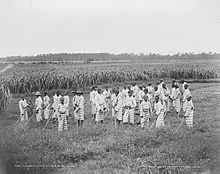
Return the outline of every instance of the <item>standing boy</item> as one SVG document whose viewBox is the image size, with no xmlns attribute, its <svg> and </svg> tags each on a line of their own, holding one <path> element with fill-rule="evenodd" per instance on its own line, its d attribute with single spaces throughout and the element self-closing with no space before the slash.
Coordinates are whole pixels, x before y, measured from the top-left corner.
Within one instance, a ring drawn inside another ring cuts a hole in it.
<svg viewBox="0 0 220 174">
<path fill-rule="evenodd" d="M 68 109 L 64 102 L 64 98 L 62 96 L 60 99 L 60 103 L 58 105 L 58 110 L 57 108 L 58 114 L 58 131 L 60 131 L 67 130 L 68 126 L 67 128 L 67 111 Z"/>
<path fill-rule="evenodd" d="M 44 92 L 43 103 L 44 118 L 46 121 L 49 117 L 50 111 L 50 99 L 48 95 L 47 96 L 47 92 Z"/>
<path fill-rule="evenodd" d="M 155 99 L 155 103 L 154 108 L 156 112 L 157 117 L 156 124 L 156 128 L 162 128 L 164 125 L 164 108 L 163 103 L 162 105 L 160 98 L 159 100 L 159 96 L 156 96 Z"/>
<path fill-rule="evenodd" d="M 28 105 L 26 101 L 26 98 L 25 100 L 23 96 L 22 98 L 19 102 L 20 116 L 21 121 L 24 122 L 22 121 L 27 121 L 28 120 L 28 116 L 27 109 Z"/>
<path fill-rule="evenodd" d="M 143 97 L 143 101 L 140 105 L 140 110 L 141 122 L 141 126 L 142 128 L 146 126 L 147 127 L 149 126 L 149 122 L 150 116 L 152 113 L 152 108 L 151 104 L 148 99 L 148 96 L 145 94 Z"/>
<path fill-rule="evenodd" d="M 131 89 L 128 93 L 129 97 L 128 95 L 125 100 L 123 106 L 124 104 L 125 112 L 123 118 L 123 123 L 128 123 L 128 117 L 130 117 L 130 124 L 133 125 L 134 123 L 134 110 L 136 106 L 136 102 L 134 97 L 133 96 L 133 92 Z"/>
<path fill-rule="evenodd" d="M 36 92 L 35 94 L 36 98 L 35 103 L 36 117 L 37 122 L 42 122 L 42 110 L 43 100 L 42 100 L 40 92 Z"/>
</svg>

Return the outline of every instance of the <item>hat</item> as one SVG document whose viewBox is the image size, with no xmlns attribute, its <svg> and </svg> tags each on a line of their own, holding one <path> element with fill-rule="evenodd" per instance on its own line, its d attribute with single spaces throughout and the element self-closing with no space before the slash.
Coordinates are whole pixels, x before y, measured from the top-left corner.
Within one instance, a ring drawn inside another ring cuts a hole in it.
<svg viewBox="0 0 220 174">
<path fill-rule="evenodd" d="M 78 94 L 83 94 L 83 92 L 79 90 L 75 93 Z"/>
<path fill-rule="evenodd" d="M 41 95 L 39 91 L 38 90 L 35 94 L 36 96 L 40 96 Z"/>
</svg>

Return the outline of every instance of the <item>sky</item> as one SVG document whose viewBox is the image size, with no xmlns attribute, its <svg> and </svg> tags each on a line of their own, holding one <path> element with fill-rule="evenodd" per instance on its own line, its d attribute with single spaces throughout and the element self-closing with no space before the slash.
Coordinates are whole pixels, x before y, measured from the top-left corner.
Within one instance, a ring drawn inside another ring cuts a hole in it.
<svg viewBox="0 0 220 174">
<path fill-rule="evenodd" d="M 51 53 L 85 53 L 106 52 L 118 54 L 121 53 L 144 53 L 173 54 L 179 52 L 193 52 L 197 53 L 202 52 L 216 52 L 220 53 L 220 0 L 0 0 L 0 57 L 13 56 L 26 56 Z"/>
</svg>

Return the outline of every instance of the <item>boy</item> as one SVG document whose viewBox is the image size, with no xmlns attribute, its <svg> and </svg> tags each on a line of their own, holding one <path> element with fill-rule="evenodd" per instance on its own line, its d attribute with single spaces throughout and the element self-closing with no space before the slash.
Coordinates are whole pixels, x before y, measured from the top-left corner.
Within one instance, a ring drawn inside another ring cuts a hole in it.
<svg viewBox="0 0 220 174">
<path fill-rule="evenodd" d="M 65 91 L 65 94 L 63 98 L 64 98 L 64 103 L 67 107 L 67 113 L 66 114 L 68 119 L 69 115 L 69 101 L 70 99 L 68 95 L 68 91 Z"/>
<path fill-rule="evenodd" d="M 156 96 L 155 99 L 154 109 L 155 109 L 157 117 L 156 124 L 156 128 L 160 128 L 164 126 L 164 107 L 159 98 L 159 96 Z"/>
<path fill-rule="evenodd" d="M 24 98 L 23 96 L 22 98 L 19 102 L 20 116 L 22 122 L 27 121 L 28 121 L 28 116 L 27 109 L 28 105 L 25 99 Z"/>
<path fill-rule="evenodd" d="M 145 94 L 143 97 L 143 101 L 140 105 L 140 110 L 141 122 L 141 126 L 143 129 L 146 125 L 148 128 L 149 124 L 149 119 L 152 112 L 152 109 L 151 104 L 148 100 L 148 96 Z"/>
<path fill-rule="evenodd" d="M 42 100 L 40 92 L 36 92 L 35 94 L 36 98 L 35 103 L 36 117 L 37 122 L 42 122 L 42 110 L 43 100 Z"/>
<path fill-rule="evenodd" d="M 65 106 L 64 99 L 62 96 L 60 99 L 60 104 L 58 104 L 58 110 L 57 108 L 58 114 L 58 131 L 68 130 L 67 129 L 67 111 L 68 109 L 66 104 Z"/>
<path fill-rule="evenodd" d="M 173 98 L 175 103 L 175 107 L 177 115 L 179 116 L 181 107 L 180 98 L 181 95 L 178 85 L 175 85 L 175 88 Z"/>
<path fill-rule="evenodd" d="M 96 101 L 95 101 L 97 93 L 97 89 L 96 88 L 98 87 L 94 86 L 91 88 L 90 96 L 90 100 L 91 108 L 92 119 L 94 120 L 96 116 Z"/>
<path fill-rule="evenodd" d="M 81 91 L 77 91 L 77 102 L 75 111 L 76 115 L 75 119 L 76 118 L 78 122 L 78 126 L 81 126 L 82 127 L 84 119 L 84 101 L 83 92 Z"/>
<path fill-rule="evenodd" d="M 58 118 L 58 105 L 60 104 L 60 100 L 61 96 L 59 91 L 58 91 L 54 94 L 53 99 L 53 103 L 52 107 L 53 109 L 53 113 L 52 117 L 53 119 L 53 123 L 55 123 L 57 118 Z"/>
<path fill-rule="evenodd" d="M 133 125 L 134 123 L 134 110 L 136 106 L 136 102 L 133 96 L 131 95 L 133 95 L 133 91 L 130 90 L 128 93 L 129 96 L 127 96 L 124 102 L 125 113 L 124 114 L 123 119 L 123 123 L 126 123 L 124 124 L 128 123 L 128 118 L 130 115 L 130 124 Z"/>
<path fill-rule="evenodd" d="M 104 117 L 104 112 L 106 109 L 106 104 L 105 97 L 102 93 L 102 90 L 100 88 L 96 91 L 98 91 L 98 94 L 96 96 L 96 100 L 95 98 L 96 104 L 96 116 L 95 120 L 96 124 L 100 121 L 102 125 Z"/>
<path fill-rule="evenodd" d="M 115 92 L 116 97 L 115 108 L 115 116 L 117 120 L 117 123 L 120 124 L 121 124 L 122 120 L 122 116 L 123 102 L 122 96 L 117 88 Z"/>
<path fill-rule="evenodd" d="M 169 111 L 169 105 L 170 107 L 169 102 L 169 98 L 170 92 L 165 83 L 162 84 L 161 94 L 161 98 L 163 102 L 164 106 L 164 111 L 167 112 Z"/>
<path fill-rule="evenodd" d="M 43 103 L 44 118 L 46 120 L 49 118 L 50 108 L 49 109 L 50 105 L 50 99 L 48 95 L 47 96 L 47 92 L 44 92 Z"/>
<path fill-rule="evenodd" d="M 192 127 L 193 125 L 193 121 L 194 107 L 192 100 L 192 96 L 191 95 L 187 95 L 186 98 L 187 98 L 186 111 L 185 115 L 184 115 L 186 123 L 187 128 L 188 127 Z"/>
<path fill-rule="evenodd" d="M 187 98 L 186 97 L 190 95 L 191 95 L 190 90 L 189 92 L 188 84 L 185 84 L 184 87 L 183 98 L 182 103 L 183 101 L 183 111 L 186 112 Z"/>
</svg>

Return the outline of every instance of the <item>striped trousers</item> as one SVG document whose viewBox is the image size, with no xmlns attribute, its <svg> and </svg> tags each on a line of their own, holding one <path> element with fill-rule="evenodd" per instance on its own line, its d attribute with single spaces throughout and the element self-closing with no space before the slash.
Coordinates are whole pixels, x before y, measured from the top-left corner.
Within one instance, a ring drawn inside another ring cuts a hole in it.
<svg viewBox="0 0 220 174">
<path fill-rule="evenodd" d="M 184 101 L 183 104 L 183 111 L 186 112 L 187 101 Z"/>
<path fill-rule="evenodd" d="M 123 123 L 128 123 L 128 117 L 130 117 L 130 123 L 132 123 L 133 125 L 134 121 L 134 109 L 126 109 L 124 114 L 123 117 Z"/>
<path fill-rule="evenodd" d="M 116 119 L 121 121 L 123 119 L 122 116 L 122 109 L 119 109 L 119 110 L 115 112 L 115 115 Z"/>
<path fill-rule="evenodd" d="M 185 117 L 186 126 L 189 127 L 193 127 L 193 111 L 190 111 L 190 112 L 186 118 Z M 187 114 L 187 113 L 186 112 L 186 114 Z"/>
<path fill-rule="evenodd" d="M 157 118 L 156 123 L 156 128 L 160 128 L 164 126 L 164 112 L 161 112 Z"/>
<path fill-rule="evenodd" d="M 67 130 L 68 126 L 67 128 L 67 119 L 66 114 L 60 114 L 58 118 L 58 131 L 60 131 Z"/>
<path fill-rule="evenodd" d="M 36 118 L 37 122 L 43 121 L 42 120 L 42 110 L 40 108 L 36 114 Z"/>
<path fill-rule="evenodd" d="M 80 108 L 76 113 L 75 111 L 75 116 L 76 120 L 84 120 L 84 108 Z"/>
<path fill-rule="evenodd" d="M 95 121 L 98 122 L 103 120 L 104 118 L 104 112 L 103 108 L 97 108 Z"/>
<path fill-rule="evenodd" d="M 149 112 L 142 112 L 142 114 L 141 118 L 142 116 L 141 121 L 141 127 L 149 127 L 149 119 L 150 117 Z"/>
<path fill-rule="evenodd" d="M 46 107 L 44 110 L 44 119 L 48 120 L 47 119 L 49 118 L 50 111 L 49 107 Z"/>
</svg>

